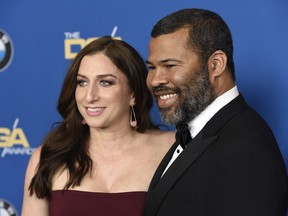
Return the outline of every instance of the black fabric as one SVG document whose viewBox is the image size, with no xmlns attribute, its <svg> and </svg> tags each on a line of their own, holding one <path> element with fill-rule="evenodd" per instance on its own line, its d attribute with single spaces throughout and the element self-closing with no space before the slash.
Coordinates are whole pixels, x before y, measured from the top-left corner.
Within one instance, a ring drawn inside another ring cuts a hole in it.
<svg viewBox="0 0 288 216">
<path fill-rule="evenodd" d="M 178 142 L 181 146 L 184 149 L 187 145 L 192 139 L 190 133 L 189 128 L 187 124 L 176 125 L 177 130 L 176 135 L 176 142 Z"/>
<path fill-rule="evenodd" d="M 179 144 L 181 137 L 172 147 L 159 165 L 149 188 L 145 207 L 144 216 L 185 216 L 189 215 L 198 216 L 285 216 L 287 208 L 287 175 L 284 161 L 272 131 L 261 117 L 247 105 L 243 97 L 239 95 L 215 114 L 206 124 L 202 130 L 195 136 L 162 176 L 163 172 L 170 160 L 175 149 Z M 179 127 L 179 135 L 181 130 Z"/>
</svg>

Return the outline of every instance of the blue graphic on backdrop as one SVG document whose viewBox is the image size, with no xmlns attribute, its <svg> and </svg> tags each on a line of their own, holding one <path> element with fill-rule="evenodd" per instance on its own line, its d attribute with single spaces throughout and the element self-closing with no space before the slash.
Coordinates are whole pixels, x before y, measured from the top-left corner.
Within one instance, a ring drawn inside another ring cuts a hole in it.
<svg viewBox="0 0 288 216">
<path fill-rule="evenodd" d="M 4 71 L 7 68 L 11 62 L 13 57 L 13 45 L 11 40 L 9 36 L 5 31 L 0 29 L 0 72 Z"/>
<path fill-rule="evenodd" d="M 80 33 L 81 32 L 64 32 L 65 38 L 64 43 L 64 47 L 65 59 L 73 59 L 81 49 L 89 43 L 98 38 L 100 37 L 92 37 L 87 39 L 81 38 Z M 121 37 L 115 37 L 118 27 L 116 26 L 115 25 L 110 36 L 116 39 L 122 40 L 121 39 Z"/>
<path fill-rule="evenodd" d="M 9 202 L 8 201 L 1 198 L 0 199 L 0 216 L 16 216 L 18 215 L 17 212 L 16 208 Z"/>
<path fill-rule="evenodd" d="M 8 155 L 31 155 L 35 149 L 36 148 L 30 148 L 30 146 L 27 138 L 22 128 L 17 127 L 19 122 L 19 118 L 16 118 L 12 127 L 12 129 L 4 127 L 0 127 L 0 149 L 3 148 L 2 152 L 0 156 L 2 158 L 3 158 Z"/>
</svg>

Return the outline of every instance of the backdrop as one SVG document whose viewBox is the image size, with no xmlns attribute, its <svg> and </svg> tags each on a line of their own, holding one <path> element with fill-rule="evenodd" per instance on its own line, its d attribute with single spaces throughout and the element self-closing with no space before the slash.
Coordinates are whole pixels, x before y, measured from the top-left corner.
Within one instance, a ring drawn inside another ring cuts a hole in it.
<svg viewBox="0 0 288 216">
<path fill-rule="evenodd" d="M 56 110 L 56 104 L 64 76 L 71 60 L 80 49 L 91 40 L 104 35 L 113 35 L 126 41 L 136 48 L 145 59 L 147 59 L 150 30 L 157 20 L 170 13 L 179 9 L 191 7 L 210 9 L 220 14 L 226 21 L 230 27 L 233 35 L 235 50 L 234 54 L 238 87 L 252 107 L 256 109 L 270 125 L 275 134 L 286 162 L 288 164 L 288 150 L 287 146 L 288 102 L 287 98 L 288 88 L 287 58 L 288 42 L 288 0 L 282 0 L 225 0 L 220 1 L 210 0 L 148 0 L 142 1 L 130 0 L 5 0 L 0 0 L 0 152 L 0 215 L 20 215 L 21 210 L 25 170 L 30 156 L 34 149 L 39 146 L 53 123 L 61 119 Z M 161 123 L 157 109 L 154 105 L 151 115 L 155 123 Z"/>
</svg>

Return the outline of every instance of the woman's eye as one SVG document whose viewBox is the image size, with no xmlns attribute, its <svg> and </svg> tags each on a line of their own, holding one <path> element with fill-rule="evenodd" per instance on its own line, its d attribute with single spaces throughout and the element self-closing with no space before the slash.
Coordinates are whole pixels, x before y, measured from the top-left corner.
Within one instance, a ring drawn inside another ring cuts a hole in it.
<svg viewBox="0 0 288 216">
<path fill-rule="evenodd" d="M 112 82 L 105 80 L 101 80 L 100 83 L 100 85 L 106 87 L 106 86 L 110 86 L 112 83 Z"/>
<path fill-rule="evenodd" d="M 77 83 L 79 86 L 85 86 L 87 83 L 87 81 L 83 80 L 78 80 Z"/>
</svg>

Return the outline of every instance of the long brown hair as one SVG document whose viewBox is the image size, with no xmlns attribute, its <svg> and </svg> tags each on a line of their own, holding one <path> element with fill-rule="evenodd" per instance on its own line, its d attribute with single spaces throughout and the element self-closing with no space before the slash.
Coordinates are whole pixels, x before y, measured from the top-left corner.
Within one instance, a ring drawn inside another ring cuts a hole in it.
<svg viewBox="0 0 288 216">
<path fill-rule="evenodd" d="M 45 139 L 41 150 L 40 159 L 36 174 L 32 179 L 29 188 L 31 196 L 34 192 L 38 198 L 49 198 L 52 187 L 52 182 L 56 172 L 67 169 L 69 173 L 69 178 L 63 189 L 67 189 L 79 185 L 84 177 L 92 168 L 92 161 L 89 155 L 87 141 L 90 135 L 88 126 L 82 124 L 83 118 L 78 110 L 75 100 L 75 92 L 77 84 L 77 75 L 80 64 L 84 56 L 88 55 L 92 55 L 100 52 L 106 55 L 127 77 L 131 90 L 134 94 L 136 105 L 134 106 L 138 126 L 136 130 L 139 132 L 145 132 L 147 129 L 156 128 L 150 120 L 149 111 L 153 104 L 153 99 L 146 85 L 147 69 L 145 63 L 140 55 L 134 48 L 124 41 L 114 39 L 108 36 L 105 36 L 90 43 L 79 52 L 72 62 L 66 74 L 58 102 L 58 111 L 64 120 L 52 129 Z"/>
</svg>

